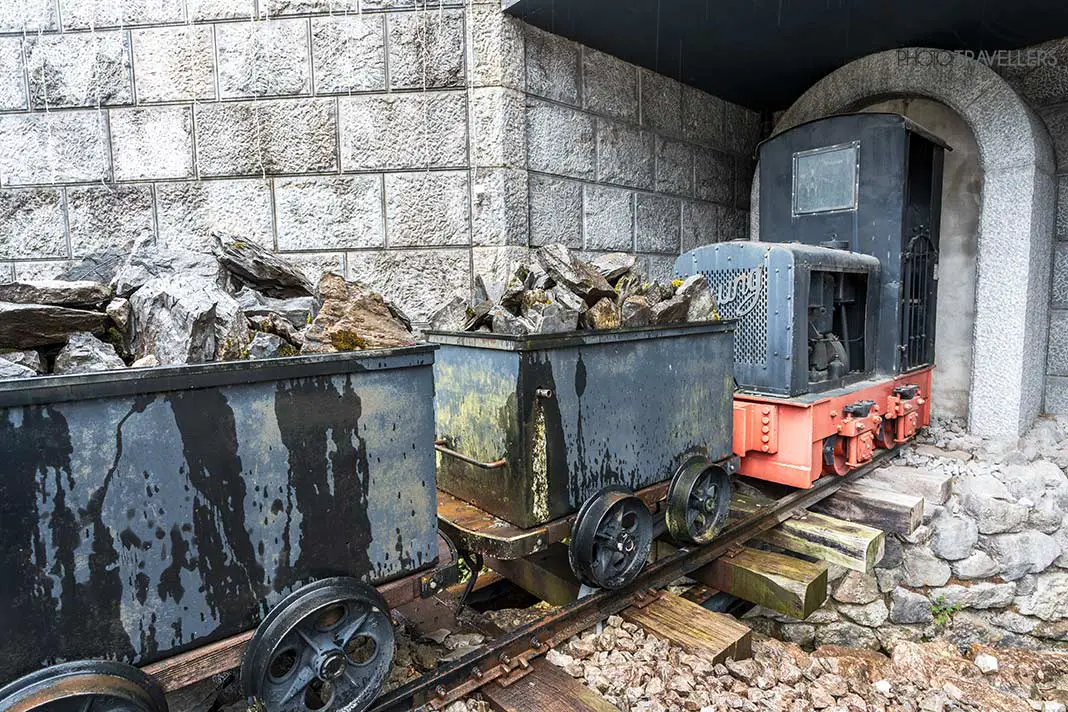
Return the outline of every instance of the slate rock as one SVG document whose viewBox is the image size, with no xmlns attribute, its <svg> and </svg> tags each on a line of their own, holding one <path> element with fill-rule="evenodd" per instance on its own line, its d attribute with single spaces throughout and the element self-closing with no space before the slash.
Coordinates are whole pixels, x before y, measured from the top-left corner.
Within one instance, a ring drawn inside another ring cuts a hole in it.
<svg viewBox="0 0 1068 712">
<path fill-rule="evenodd" d="M 652 315 L 651 323 L 655 325 L 663 325 L 682 322 L 686 321 L 690 303 L 687 298 L 680 296 L 676 296 L 654 304 L 650 307 Z"/>
<path fill-rule="evenodd" d="M 213 251 L 218 260 L 237 278 L 268 296 L 279 298 L 314 296 L 315 288 L 309 279 L 294 265 L 253 242 L 215 236 L 215 245 Z"/>
<path fill-rule="evenodd" d="M 78 332 L 71 334 L 66 345 L 59 352 L 54 362 L 53 374 L 74 374 L 119 369 L 123 369 L 126 365 L 116 352 L 113 345 L 103 342 L 88 332 Z"/>
<path fill-rule="evenodd" d="M 969 518 L 942 514 L 934 519 L 931 526 L 932 533 L 929 545 L 934 554 L 940 558 L 952 561 L 966 558 L 971 554 L 978 539 L 979 532 L 975 521 Z"/>
<path fill-rule="evenodd" d="M 153 353 L 162 365 L 206 362 L 241 358 L 250 338 L 247 322 L 236 301 L 210 280 L 182 275 L 150 279 L 131 296 L 132 320 L 131 353 L 136 360 Z"/>
<path fill-rule="evenodd" d="M 35 350 L 24 350 L 20 351 L 12 351 L 0 353 L 0 360 L 5 360 L 30 369 L 39 374 L 45 372 L 45 367 L 42 362 L 40 354 Z"/>
<path fill-rule="evenodd" d="M 39 304 L 74 307 L 91 307 L 104 303 L 112 297 L 112 289 L 108 285 L 92 281 L 73 281 L 45 280 L 41 281 L 12 282 L 0 284 L 0 302 L 8 302 L 24 304 Z"/>
<path fill-rule="evenodd" d="M 561 285 L 557 285 L 548 289 L 548 294 L 551 301 L 558 303 L 568 311 L 576 313 L 576 317 L 580 316 L 587 308 L 586 302 L 567 288 Z"/>
<path fill-rule="evenodd" d="M 513 314 L 503 307 L 499 305 L 494 305 L 488 314 L 491 320 L 492 333 L 511 336 L 524 336 L 529 334 L 532 330 L 531 324 L 523 318 Z"/>
<path fill-rule="evenodd" d="M 686 321 L 709 321 L 717 318 L 715 298 L 706 277 L 702 274 L 696 274 L 689 277 L 677 288 L 675 296 L 684 298 L 689 300 Z"/>
<path fill-rule="evenodd" d="M 381 349 L 415 345 L 416 341 L 411 331 L 393 314 L 382 296 L 333 273 L 325 273 L 319 282 L 318 291 L 323 301 L 319 312 L 304 334 L 303 353 L 320 353 L 369 349 Z"/>
<path fill-rule="evenodd" d="M 111 247 L 104 250 L 89 254 L 57 276 L 56 279 L 64 281 L 92 281 L 107 284 L 112 283 L 117 271 L 131 255 L 132 244 L 121 246 Z"/>
<path fill-rule="evenodd" d="M 577 330 L 580 313 L 557 301 L 550 301 L 534 304 L 524 313 L 523 318 L 529 323 L 532 333 L 544 334 L 553 333 L 563 333 Z"/>
<path fill-rule="evenodd" d="M 622 277 L 632 272 L 636 263 L 636 256 L 632 254 L 619 252 L 598 255 L 590 261 L 590 265 L 600 273 L 610 285 L 615 286 Z"/>
<path fill-rule="evenodd" d="M 180 249 L 173 249 L 147 245 L 126 256 L 115 272 L 111 282 L 117 296 L 128 297 L 135 291 L 151 280 L 178 275 L 195 280 L 199 283 L 206 282 L 218 287 L 226 288 L 229 284 L 228 274 L 215 257 L 209 254 Z"/>
<path fill-rule="evenodd" d="M 652 310 L 644 296 L 635 295 L 626 297 L 621 305 L 621 325 L 625 327 L 644 327 L 649 325 L 653 322 L 654 316 Z"/>
<path fill-rule="evenodd" d="M 108 318 L 105 313 L 58 306 L 35 304 L 20 304 L 0 302 L 0 348 L 20 350 L 65 343 L 69 334 L 80 331 L 99 332 L 105 328 Z"/>
<path fill-rule="evenodd" d="M 611 285 L 597 270 L 571 254 L 570 250 L 563 245 L 553 244 L 538 248 L 535 252 L 535 256 L 543 269 L 557 284 L 562 284 L 579 296 L 583 298 L 587 305 L 592 306 L 605 297 L 614 299 L 616 294 Z"/>
<path fill-rule="evenodd" d="M 899 587 L 890 592 L 890 609 L 889 618 L 892 623 L 901 624 L 928 623 L 933 620 L 930 602 L 926 597 L 902 587 Z"/>
<path fill-rule="evenodd" d="M 621 323 L 620 317 L 616 309 L 616 305 L 614 301 L 607 298 L 603 298 L 589 308 L 584 317 L 586 326 L 591 329 L 611 329 L 618 328 Z"/>
<path fill-rule="evenodd" d="M 1019 533 L 1001 534 L 985 537 L 981 541 L 981 545 L 1002 568 L 1000 575 L 1005 581 L 1014 581 L 1030 573 L 1038 573 L 1048 568 L 1061 554 L 1059 543 L 1052 537 L 1033 530 Z"/>
<path fill-rule="evenodd" d="M 295 328 L 300 329 L 310 324 L 317 314 L 319 307 L 318 300 L 314 297 L 296 297 L 285 299 L 278 299 L 267 296 L 253 289 L 245 287 L 239 290 L 234 297 L 247 317 L 258 317 L 270 314 L 277 314 L 290 322 Z"/>
<path fill-rule="evenodd" d="M 287 342 L 277 335 L 263 332 L 256 332 L 247 346 L 248 358 L 254 360 L 280 357 Z"/>
<path fill-rule="evenodd" d="M 119 331 L 125 333 L 128 329 L 131 316 L 131 307 L 128 299 L 121 297 L 117 297 L 108 302 L 105 308 L 105 312 Z"/>
<path fill-rule="evenodd" d="M 274 335 L 280 337 L 294 348 L 303 343 L 303 338 L 300 332 L 295 328 L 291 322 L 276 313 L 269 313 L 262 316 L 249 317 L 248 321 L 251 328 L 255 331 Z"/>
<path fill-rule="evenodd" d="M 0 380 L 27 378 L 38 375 L 37 371 L 24 365 L 0 358 Z"/>
<path fill-rule="evenodd" d="M 429 316 L 429 329 L 437 331 L 461 331 L 469 317 L 469 311 L 465 300 L 461 296 L 456 296 Z"/>
</svg>

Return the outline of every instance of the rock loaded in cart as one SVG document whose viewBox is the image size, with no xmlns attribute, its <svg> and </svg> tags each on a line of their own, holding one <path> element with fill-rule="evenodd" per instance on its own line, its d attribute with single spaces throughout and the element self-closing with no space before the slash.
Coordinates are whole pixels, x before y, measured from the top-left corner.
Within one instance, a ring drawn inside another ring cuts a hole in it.
<svg viewBox="0 0 1068 712">
<path fill-rule="evenodd" d="M 405 346 L 417 343 L 408 319 L 382 296 L 328 272 L 316 286 L 298 267 L 254 243 L 218 237 L 211 254 L 152 246 L 105 251 L 86 258 L 56 281 L 0 283 L 0 379 L 108 370 L 116 368 L 210 362 Z"/>
<path fill-rule="evenodd" d="M 530 263 L 520 264 L 504 285 L 490 285 L 481 277 L 477 277 L 474 305 L 456 297 L 431 317 L 430 329 L 448 331 L 477 331 L 516 336 L 574 331 L 578 329 L 606 329 L 663 325 L 691 321 L 718 320 L 714 298 L 704 275 L 697 275 L 665 285 L 657 282 L 645 282 L 635 267 L 635 256 L 623 253 L 604 254 L 588 262 L 578 258 L 562 245 L 555 244 L 537 248 Z"/>
</svg>

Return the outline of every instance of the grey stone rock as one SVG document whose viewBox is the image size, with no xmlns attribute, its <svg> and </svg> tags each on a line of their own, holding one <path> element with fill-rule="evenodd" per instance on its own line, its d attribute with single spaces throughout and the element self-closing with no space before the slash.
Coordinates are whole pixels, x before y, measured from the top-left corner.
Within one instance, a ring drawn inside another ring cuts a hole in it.
<svg viewBox="0 0 1068 712">
<path fill-rule="evenodd" d="M 0 360 L 4 360 L 30 369 L 39 374 L 44 372 L 45 368 L 40 355 L 36 350 L 24 350 L 16 351 L 0 352 Z"/>
<path fill-rule="evenodd" d="M 1037 623 L 1035 619 L 1024 616 L 1010 609 L 1007 609 L 996 613 L 990 618 L 990 622 L 998 627 L 1003 628 L 1017 634 L 1030 634 L 1035 628 Z"/>
<path fill-rule="evenodd" d="M 386 85 L 385 46 L 382 15 L 347 15 L 341 16 L 311 18 L 313 66 L 316 92 L 320 94 L 384 90 Z"/>
<path fill-rule="evenodd" d="M 524 317 L 531 325 L 532 333 L 544 334 L 551 333 L 564 333 L 576 330 L 579 324 L 579 318 L 582 312 L 573 308 L 564 302 L 555 300 L 548 303 L 537 303 L 524 312 Z"/>
<path fill-rule="evenodd" d="M 660 252 L 674 254 L 678 252 L 681 238 L 681 203 L 678 199 L 645 193 L 637 193 L 635 199 L 635 249 L 641 252 Z"/>
<path fill-rule="evenodd" d="M 876 564 L 883 568 L 891 568 L 900 566 L 903 560 L 903 547 L 900 539 L 894 533 L 889 533 L 885 536 L 884 545 L 884 551 L 882 559 Z"/>
<path fill-rule="evenodd" d="M 962 580 L 972 580 L 988 578 L 1000 572 L 1001 566 L 985 552 L 976 550 L 966 558 L 951 563 L 953 575 Z"/>
<path fill-rule="evenodd" d="M 613 286 L 623 277 L 631 272 L 635 268 L 636 260 L 635 255 L 621 252 L 614 252 L 596 256 L 590 261 L 590 265 L 594 268 Z"/>
<path fill-rule="evenodd" d="M 994 534 L 1018 531 L 1026 524 L 1029 512 L 1027 507 L 997 496 L 989 496 L 970 491 L 961 493 L 961 501 L 964 511 L 975 519 L 980 534 Z M 1004 488 L 1004 486 L 990 475 L 973 479 L 992 481 Z M 998 494 L 997 489 L 993 487 L 992 492 Z"/>
<path fill-rule="evenodd" d="M 815 640 L 816 627 L 812 625 L 804 623 L 781 624 L 780 631 L 783 641 L 794 643 L 802 647 L 808 647 L 812 646 Z"/>
<path fill-rule="evenodd" d="M 218 67 L 220 98 L 230 98 L 303 94 L 310 90 L 310 63 L 307 49 L 309 41 L 307 20 L 300 18 L 259 22 L 229 23 L 216 25 L 216 42 L 218 50 Z"/>
<path fill-rule="evenodd" d="M 388 40 L 390 85 L 393 89 L 425 89 L 429 87 L 451 87 L 464 85 L 464 10 L 441 9 L 431 13 L 395 13 L 390 15 Z"/>
<path fill-rule="evenodd" d="M 304 274 L 283 259 L 253 243 L 217 236 L 214 252 L 219 261 L 236 277 L 268 296 L 283 298 L 311 296 L 315 294 L 315 288 Z"/>
<path fill-rule="evenodd" d="M 1015 592 L 1017 596 L 1029 596 L 1034 592 L 1037 582 L 1037 577 L 1033 574 L 1027 574 L 1016 581 L 1015 587 Z"/>
<path fill-rule="evenodd" d="M 572 105 L 579 105 L 581 92 L 580 45 L 555 34 L 530 27 L 525 34 L 526 90 L 535 95 Z"/>
<path fill-rule="evenodd" d="M 106 181 L 110 176 L 110 160 L 106 138 L 108 134 L 105 112 L 94 110 L 28 113 L 0 116 L 0 171 L 4 176 L 4 183 L 9 186 L 79 182 Z"/>
<path fill-rule="evenodd" d="M 90 333 L 82 332 L 75 332 L 70 335 L 66 344 L 59 352 L 55 360 L 53 372 L 57 374 L 75 374 L 126 368 L 125 364 L 116 352 L 114 346 L 98 339 Z"/>
<path fill-rule="evenodd" d="M 275 179 L 275 196 L 277 231 L 277 245 L 279 250 L 352 249 L 384 246 L 383 203 L 380 177 L 371 175 L 356 175 L 341 177 L 289 177 Z"/>
<path fill-rule="evenodd" d="M 616 295 L 611 286 L 597 271 L 582 261 L 574 257 L 567 248 L 561 245 L 549 245 L 537 249 L 534 253 L 540 265 L 556 283 L 563 285 L 585 300 L 586 304 L 591 306 L 604 297 L 614 299 Z"/>
<path fill-rule="evenodd" d="M 1016 601 L 1016 608 L 1020 614 L 1034 616 L 1045 621 L 1056 621 L 1068 618 L 1068 572 L 1062 571 L 1053 571 L 1037 575 L 1034 591 L 1028 596 Z"/>
<path fill-rule="evenodd" d="M 951 573 L 950 565 L 935 556 L 930 549 L 920 546 L 911 546 L 905 548 L 903 556 L 903 565 L 906 585 L 913 587 L 936 586 L 942 586 L 949 580 Z"/>
<path fill-rule="evenodd" d="M 430 329 L 438 331 L 461 331 L 469 319 L 467 301 L 461 297 L 456 296 L 431 315 L 428 320 Z"/>
<path fill-rule="evenodd" d="M 993 625 L 981 614 L 964 611 L 953 614 L 950 624 L 942 631 L 942 638 L 964 650 L 972 645 L 991 645 L 996 646 L 1005 636 L 1004 631 Z"/>
<path fill-rule="evenodd" d="M 336 145 L 337 122 L 334 101 L 327 99 L 304 99 L 300 100 L 222 103 L 199 106 L 197 110 L 197 160 L 202 176 L 234 176 L 271 174 L 332 172 L 337 170 Z"/>
<path fill-rule="evenodd" d="M 656 149 L 655 188 L 657 192 L 675 194 L 691 198 L 694 194 L 694 154 L 692 146 L 684 142 L 669 140 L 656 136 Z"/>
<path fill-rule="evenodd" d="M 149 243 L 155 238 L 154 208 L 151 185 L 120 185 L 104 187 L 99 186 L 67 187 L 67 208 L 72 256 L 80 257 L 99 252 L 110 247 Z"/>
<path fill-rule="evenodd" d="M 110 300 L 105 308 L 105 312 L 117 329 L 121 332 L 125 332 L 128 328 L 131 316 L 131 309 L 129 301 L 121 297 Z"/>
<path fill-rule="evenodd" d="M 579 315 L 586 309 L 586 304 L 584 300 L 569 289 L 563 285 L 556 285 L 549 290 L 550 301 L 560 304 L 569 311 Z"/>
<path fill-rule="evenodd" d="M 1016 593 L 1016 586 L 1011 583 L 998 584 L 989 582 L 979 582 L 969 586 L 954 584 L 929 590 L 928 595 L 932 601 L 944 598 L 944 603 L 950 605 L 958 605 L 964 608 L 984 609 L 1005 607 L 1011 604 Z"/>
<path fill-rule="evenodd" d="M 97 282 L 87 281 L 72 282 L 55 280 L 48 281 L 14 282 L 0 284 L 0 302 L 8 302 L 24 304 L 41 304 L 80 307 L 100 305 L 110 299 L 113 293 L 110 286 Z"/>
<path fill-rule="evenodd" d="M 584 226 L 585 242 L 587 249 L 609 250 L 632 250 L 634 243 L 634 197 L 632 191 L 614 187 L 587 184 L 584 188 L 585 193 L 584 210 L 585 217 Z"/>
<path fill-rule="evenodd" d="M 311 323 L 319 312 L 319 301 L 314 297 L 294 297 L 286 299 L 278 299 L 267 296 L 249 288 L 243 288 L 233 296 L 245 314 L 250 318 L 276 314 L 290 323 L 295 329 L 300 329 Z"/>
<path fill-rule="evenodd" d="M 648 190 L 653 188 L 654 182 L 655 145 L 653 135 L 630 126 L 603 119 L 597 119 L 597 181 Z"/>
<path fill-rule="evenodd" d="M 156 184 L 159 243 L 164 247 L 189 249 L 207 252 L 212 249 L 214 232 L 265 245 L 273 245 L 273 215 L 270 182 L 258 180 L 220 180 Z"/>
<path fill-rule="evenodd" d="M 1037 462 L 1029 465 L 1015 465 L 1004 467 L 997 477 L 1005 484 L 1014 498 L 1019 499 L 1024 498 L 1036 502 L 1041 499 L 1045 491 L 1045 484 L 1046 474 L 1043 466 Z M 1045 463 L 1056 469 L 1056 465 Z"/>
<path fill-rule="evenodd" d="M 621 322 L 619 313 L 616 308 L 614 301 L 606 297 L 601 299 L 589 308 L 586 312 L 583 318 L 586 327 L 592 329 L 609 329 L 618 328 Z"/>
<path fill-rule="evenodd" d="M 933 620 L 930 603 L 926 597 L 902 587 L 899 587 L 890 592 L 890 609 L 889 618 L 892 623 L 901 624 L 928 623 Z"/>
<path fill-rule="evenodd" d="M 533 173 L 529 177 L 528 198 L 530 214 L 530 244 L 535 247 L 550 244 L 559 243 L 571 248 L 583 248 L 583 184 L 576 182 Z"/>
<path fill-rule="evenodd" d="M 30 349 L 65 342 L 69 334 L 78 331 L 100 332 L 106 326 L 107 316 L 100 312 L 49 305 L 0 302 L 0 349 Z"/>
<path fill-rule="evenodd" d="M 467 171 L 424 172 L 391 174 L 385 177 L 385 201 L 386 229 L 390 246 L 405 247 L 467 245 L 471 243 L 471 226 L 469 176 Z"/>
<path fill-rule="evenodd" d="M 1002 567 L 1001 577 L 1007 581 L 1014 581 L 1029 573 L 1037 573 L 1049 567 L 1061 552 L 1057 541 L 1050 536 L 1036 531 L 1027 531 L 1020 533 L 1001 534 L 983 537 L 980 544 Z"/>
<path fill-rule="evenodd" d="M 36 376 L 38 372 L 31 368 L 2 358 L 0 358 L 0 380 L 27 378 Z"/>
<path fill-rule="evenodd" d="M 661 325 L 682 322 L 686 320 L 690 304 L 689 299 L 683 296 L 675 296 L 659 302 L 650 307 L 652 314 L 652 324 Z"/>
<path fill-rule="evenodd" d="M 263 332 L 256 332 L 253 336 L 247 347 L 248 358 L 253 360 L 275 358 L 282 356 L 282 349 L 288 345 L 287 341 L 277 335 Z"/>
<path fill-rule="evenodd" d="M 25 62 L 29 81 L 30 104 L 37 109 L 63 107 L 91 107 L 132 103 L 130 49 L 124 32 L 106 31 L 81 34 L 28 36 L 24 43 Z"/>
<path fill-rule="evenodd" d="M 147 355 L 135 360 L 130 364 L 130 368 L 152 368 L 160 365 L 158 360 L 153 353 Z"/>
<path fill-rule="evenodd" d="M 689 300 L 686 318 L 687 321 L 705 321 L 714 319 L 716 315 L 716 306 L 714 297 L 707 279 L 703 274 L 697 274 L 689 277 L 676 289 L 676 296 Z"/>
<path fill-rule="evenodd" d="M 869 627 L 878 627 L 885 623 L 889 616 L 889 610 L 881 597 L 865 604 L 840 604 L 836 607 L 840 613 L 855 623 Z"/>
<path fill-rule="evenodd" d="M 212 101 L 216 99 L 215 74 L 215 55 L 211 26 L 186 26 L 137 29 L 131 30 L 133 63 L 136 68 L 135 87 L 139 102 L 144 103 L 179 101 Z"/>
<path fill-rule="evenodd" d="M 967 558 L 971 553 L 978 540 L 978 529 L 975 522 L 970 518 L 947 515 L 934 517 L 931 525 L 932 533 L 929 545 L 933 553 L 940 558 L 952 561 Z"/>
<path fill-rule="evenodd" d="M 132 311 L 132 330 L 131 351 L 136 360 L 152 354 L 164 365 L 230 360 L 241 357 L 250 339 L 246 319 L 237 303 L 211 280 L 182 275 L 151 279 L 140 287 L 130 299 Z"/>
<path fill-rule="evenodd" d="M 831 595 L 834 600 L 843 603 L 863 605 L 882 598 L 876 578 L 857 571 L 849 571 L 837 584 L 832 590 Z"/>
<path fill-rule="evenodd" d="M 583 99 L 584 107 L 593 112 L 637 123 L 639 109 L 638 96 L 638 71 L 636 67 L 608 54 L 585 48 L 583 48 Z"/>
<path fill-rule="evenodd" d="M 1027 524 L 1028 528 L 1034 529 L 1046 534 L 1053 534 L 1064 523 L 1065 513 L 1060 507 L 1054 497 L 1046 493 L 1030 511 Z"/>
<path fill-rule="evenodd" d="M 144 246 L 131 253 L 117 255 L 110 251 L 89 256 L 68 274 L 83 274 L 109 280 L 118 296 L 128 297 L 147 282 L 153 279 L 170 275 L 182 275 L 210 281 L 217 286 L 224 286 L 227 281 L 225 272 L 217 260 L 210 255 L 178 249 L 171 249 L 153 246 Z"/>
<path fill-rule="evenodd" d="M 512 336 L 524 336 L 532 332 L 532 324 L 522 317 L 517 316 L 512 314 L 499 305 L 495 305 L 490 310 L 488 314 L 491 320 L 491 328 L 493 333 Z"/>
<path fill-rule="evenodd" d="M 878 650 L 882 647 L 875 633 L 869 628 L 845 621 L 841 621 L 818 627 L 815 636 L 815 642 L 816 646 L 827 645 L 835 645 L 856 648 L 862 648 L 872 650 Z"/>
<path fill-rule="evenodd" d="M 357 96 L 339 99 L 340 154 L 343 171 L 466 167 L 468 145 L 466 104 L 463 91 L 444 91 L 421 93 L 404 93 L 385 96 Z"/>
<path fill-rule="evenodd" d="M 538 172 L 583 179 L 594 179 L 596 171 L 595 162 L 595 131 L 593 118 L 582 112 L 558 105 L 537 101 L 531 101 L 527 111 L 527 143 L 530 169 Z"/>
</svg>

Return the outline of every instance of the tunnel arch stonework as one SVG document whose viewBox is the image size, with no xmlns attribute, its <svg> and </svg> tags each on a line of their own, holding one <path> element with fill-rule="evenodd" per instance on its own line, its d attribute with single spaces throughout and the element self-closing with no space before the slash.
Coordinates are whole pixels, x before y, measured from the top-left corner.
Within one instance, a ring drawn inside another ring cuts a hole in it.
<svg viewBox="0 0 1068 712">
<path fill-rule="evenodd" d="M 1013 438 L 1028 428 L 1042 409 L 1049 321 L 1048 313 L 1056 186 L 1053 147 L 1044 124 L 1002 77 L 984 64 L 952 52 L 922 48 L 912 48 L 876 53 L 854 61 L 829 74 L 806 91 L 778 120 L 774 133 L 823 116 L 855 110 L 879 100 L 921 96 L 947 105 L 968 124 L 978 143 L 983 182 L 980 203 L 973 358 L 968 411 L 969 431 L 986 437 Z M 758 236 L 759 165 L 753 184 L 751 208 L 751 238 Z"/>
</svg>

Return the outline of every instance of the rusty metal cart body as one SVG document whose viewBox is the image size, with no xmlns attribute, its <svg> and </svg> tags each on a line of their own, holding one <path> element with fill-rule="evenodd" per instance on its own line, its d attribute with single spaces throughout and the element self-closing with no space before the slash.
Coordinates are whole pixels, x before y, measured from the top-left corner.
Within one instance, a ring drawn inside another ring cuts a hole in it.
<svg viewBox="0 0 1068 712">
<path fill-rule="evenodd" d="M 441 345 L 435 364 L 439 507 L 442 528 L 464 548 L 502 559 L 524 558 L 570 536 L 571 565 L 582 581 L 611 588 L 641 571 L 640 552 L 652 535 L 651 515 L 668 496 L 669 484 L 682 481 L 675 518 L 667 506 L 667 527 L 679 538 L 705 542 L 718 531 L 729 497 L 729 474 L 733 469 L 731 430 L 733 322 L 705 323 L 518 337 L 473 333 L 430 332 L 427 337 Z M 597 536 L 610 538 L 612 547 L 634 547 L 635 557 L 597 563 Z M 705 513 L 687 511 L 696 496 Z M 620 575 L 606 576 L 605 567 Z"/>
<path fill-rule="evenodd" d="M 242 680 L 247 694 L 263 698 L 269 710 L 315 707 L 302 693 L 314 688 L 328 709 L 361 707 L 372 698 L 393 654 L 387 604 L 372 586 L 419 576 L 436 565 L 439 556 L 433 462 L 433 346 L 382 351 L 120 371 L 0 383 L 0 606 L 4 611 L 6 636 L 0 643 L 0 685 L 36 670 L 29 682 L 0 691 L 0 708 L 26 709 L 26 696 L 45 690 L 43 700 L 67 699 L 63 689 L 105 681 L 103 696 L 120 697 L 133 673 L 91 663 L 49 667 L 62 661 L 106 659 L 132 666 L 156 665 L 259 627 L 245 653 Z M 155 698 L 137 694 L 134 707 L 158 709 Z M 363 646 L 359 668 L 354 667 L 357 643 Z"/>
</svg>

